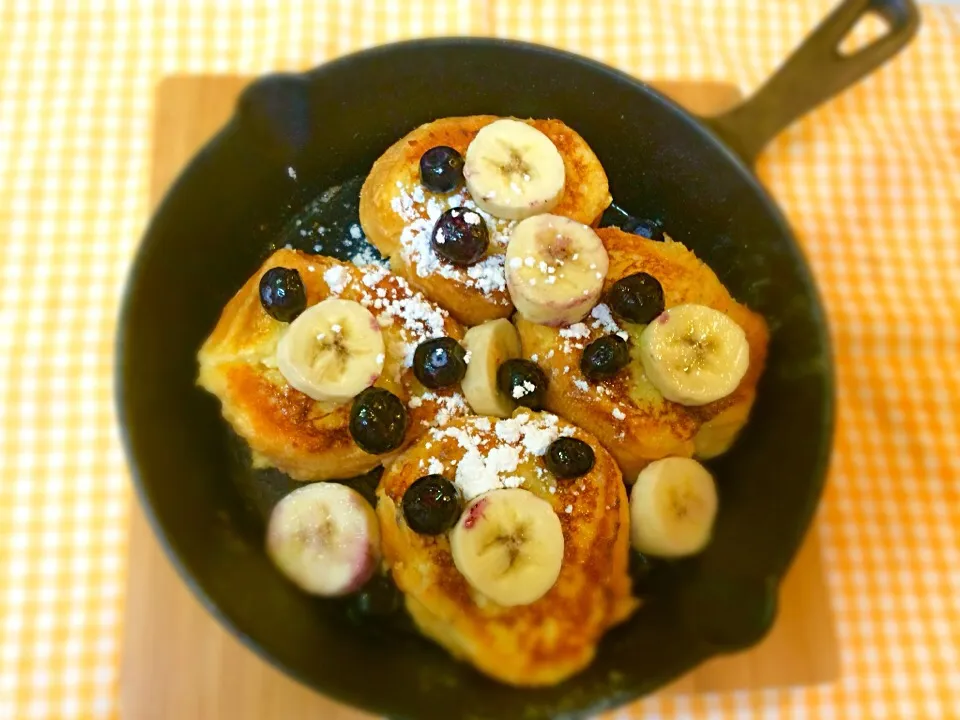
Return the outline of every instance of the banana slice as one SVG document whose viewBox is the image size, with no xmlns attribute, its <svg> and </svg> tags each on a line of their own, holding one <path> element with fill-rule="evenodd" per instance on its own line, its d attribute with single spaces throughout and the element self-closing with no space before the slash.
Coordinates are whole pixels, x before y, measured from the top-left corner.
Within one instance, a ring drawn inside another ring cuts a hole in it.
<svg viewBox="0 0 960 720">
<path fill-rule="evenodd" d="M 555 583 L 560 573 L 564 551 L 564 540 L 559 519 L 550 504 L 523 488 L 493 490 L 478 497 L 466 508 L 450 536 L 451 551 L 456 567 L 476 590 L 502 606 L 526 605 L 534 602 L 546 594 Z"/>
<path fill-rule="evenodd" d="M 277 367 L 291 386 L 318 401 L 342 403 L 348 401 L 377 380 L 382 371 L 385 358 L 385 346 L 379 325 L 373 315 L 359 303 L 337 298 L 329 298 L 307 309 L 292 322 L 277 346 Z"/>
<path fill-rule="evenodd" d="M 470 354 L 470 358 L 465 375 L 461 383 L 461 388 L 465 398 L 474 412 L 480 415 L 490 415 L 503 418 L 510 417 L 516 406 L 515 402 L 499 390 L 497 380 L 497 372 L 501 364 L 508 359 L 521 357 L 521 346 L 518 331 L 508 319 L 497 319 L 469 329 L 464 336 L 463 345 Z"/>
<path fill-rule="evenodd" d="M 715 483 L 710 473 L 696 461 L 688 458 L 672 457 L 652 462 L 640 472 L 631 492 L 630 501 L 632 545 L 637 551 L 655 556 L 668 557 L 680 557 L 699 553 L 710 541 L 718 504 Z"/>
<path fill-rule="evenodd" d="M 320 482 L 302 487 L 285 496 L 274 508 L 269 521 L 267 533 L 267 553 L 282 573 L 308 593 L 323 596 L 339 596 L 357 590 L 370 578 L 377 567 L 380 557 L 379 527 L 372 506 L 357 492 L 343 484 Z"/>
<path fill-rule="evenodd" d="M 466 185 L 475 203 L 483 210 L 496 217 L 517 220 L 552 210 L 558 203 L 564 187 L 565 173 L 563 159 L 553 142 L 544 134 L 526 123 L 510 119 L 500 119 L 482 128 L 467 148 L 463 173 Z"/>
<path fill-rule="evenodd" d="M 506 252 L 506 279 L 511 298 L 516 308 L 524 318 L 534 323 L 554 326 L 573 323 L 582 319 L 596 303 L 600 295 L 609 264 L 608 255 L 600 239 L 591 227 L 564 217 L 546 214 L 526 219 L 514 228 Z"/>
<path fill-rule="evenodd" d="M 687 304 L 671 307 L 646 326 L 640 336 L 639 348 L 641 361 L 647 377 L 666 399 L 689 406 L 703 405 L 727 396 L 737 388 L 749 367 L 749 347 L 744 330 L 724 313 L 702 305 Z"/>
</svg>

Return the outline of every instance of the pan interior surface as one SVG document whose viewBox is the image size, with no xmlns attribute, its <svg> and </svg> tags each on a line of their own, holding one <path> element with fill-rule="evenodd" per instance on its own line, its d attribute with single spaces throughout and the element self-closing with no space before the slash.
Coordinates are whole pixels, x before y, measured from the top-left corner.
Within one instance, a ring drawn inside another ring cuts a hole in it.
<svg viewBox="0 0 960 720">
<path fill-rule="evenodd" d="M 341 59 L 305 75 L 269 77 L 248 88 L 231 123 L 197 156 L 166 197 L 148 229 L 128 285 L 118 349 L 118 391 L 122 427 L 138 490 L 155 529 L 181 572 L 207 607 L 254 649 L 303 682 L 337 699 L 392 717 L 443 718 L 571 717 L 627 701 L 663 684 L 715 652 L 752 643 L 771 622 L 777 582 L 793 557 L 819 498 L 832 432 L 832 376 L 825 320 L 807 267 L 781 215 L 747 168 L 689 115 L 638 82 L 598 64 L 554 50 L 496 40 L 436 40 L 387 46 Z M 385 148 L 418 124 L 443 116 L 481 114 L 560 118 L 584 136 L 606 168 L 615 202 L 636 216 L 654 218 L 711 266 L 735 297 L 766 316 L 772 331 L 769 360 L 750 423 L 734 450 L 710 466 L 719 480 L 721 510 L 713 542 L 702 556 L 658 570 L 646 605 L 630 622 L 609 632 L 589 669 L 556 687 L 524 691 L 494 683 L 412 633 L 345 623 L 341 605 L 304 596 L 275 571 L 263 551 L 263 509 L 285 485 L 282 477 L 272 486 L 253 470 L 221 419 L 217 402 L 195 386 L 197 350 L 227 301 L 275 245 L 292 218 L 324 190 L 362 175 Z"/>
</svg>

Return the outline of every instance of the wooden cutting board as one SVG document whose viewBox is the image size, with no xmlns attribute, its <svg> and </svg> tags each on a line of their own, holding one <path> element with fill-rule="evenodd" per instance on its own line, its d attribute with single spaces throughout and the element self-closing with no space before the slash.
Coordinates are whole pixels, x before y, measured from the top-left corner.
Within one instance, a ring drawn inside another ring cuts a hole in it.
<svg viewBox="0 0 960 720">
<path fill-rule="evenodd" d="M 205 611 L 176 574 L 153 535 L 138 505 L 131 512 L 127 599 L 121 673 L 121 715 L 128 720 L 307 720 L 361 720 L 370 716 L 328 700 L 281 674 L 237 641 Z M 838 674 L 838 653 L 816 531 L 810 533 L 783 585 L 777 622 L 768 637 L 751 651 L 712 660 L 663 691 L 673 693 L 740 690 L 816 684 L 835 680 Z M 152 200 L 155 206 L 188 158 L 228 119 L 240 90 L 250 81 L 247 77 L 185 76 L 166 79 L 158 86 L 153 145 Z M 735 87 L 721 83 L 669 82 L 656 85 L 686 107 L 704 115 L 734 105 L 739 96 Z"/>
</svg>

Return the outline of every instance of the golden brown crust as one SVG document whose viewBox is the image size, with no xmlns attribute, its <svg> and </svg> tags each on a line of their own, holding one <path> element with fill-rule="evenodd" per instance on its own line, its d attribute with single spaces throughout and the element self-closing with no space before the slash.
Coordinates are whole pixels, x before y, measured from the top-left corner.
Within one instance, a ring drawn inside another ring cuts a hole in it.
<svg viewBox="0 0 960 720">
<path fill-rule="evenodd" d="M 399 192 L 398 183 L 409 193 L 419 186 L 419 158 L 427 149 L 440 145 L 451 146 L 462 154 L 480 129 L 500 118 L 490 115 L 438 119 L 417 128 L 396 142 L 375 162 L 361 190 L 359 211 L 361 224 L 367 237 L 384 255 L 390 257 L 394 271 L 406 278 L 417 289 L 449 310 L 458 320 L 467 325 L 476 325 L 491 319 L 509 317 L 513 308 L 505 289 L 486 292 L 456 279 L 432 273 L 422 277 L 400 255 L 400 237 L 407 222 L 393 207 Z M 530 120 L 523 120 L 546 134 L 556 145 L 564 160 L 566 179 L 563 195 L 553 213 L 566 216 L 586 224 L 595 224 L 611 201 L 607 178 L 600 162 L 582 137 L 559 120 Z M 427 216 L 423 203 L 418 203 L 417 214 Z M 491 252 L 503 254 L 505 247 L 491 247 Z M 432 197 L 444 197 L 425 191 L 425 202 Z"/>
<path fill-rule="evenodd" d="M 277 467 L 297 480 L 310 481 L 351 477 L 371 470 L 387 458 L 363 452 L 353 441 L 348 430 L 350 403 L 333 407 L 317 402 L 289 386 L 276 368 L 274 358 L 277 344 L 287 325 L 266 315 L 259 301 L 259 280 L 267 269 L 278 266 L 299 270 L 310 306 L 332 295 L 323 273 L 332 267 L 339 267 L 349 280 L 339 296 L 359 302 L 380 288 L 394 298 L 413 295 L 402 280 L 386 272 L 370 273 L 327 257 L 310 255 L 290 250 L 280 250 L 273 254 L 227 304 L 218 323 L 198 353 L 200 385 L 220 399 L 224 417 L 250 446 L 257 464 Z M 396 320 L 382 331 L 388 348 L 383 372 L 376 385 L 389 390 L 405 401 L 424 392 L 409 368 L 403 369 L 398 352 L 390 348 L 410 338 Z M 415 408 L 408 408 L 410 422 L 404 446 L 416 439 L 434 420 L 440 407 L 433 397 L 444 393 L 432 393 Z M 443 325 L 447 334 L 460 340 L 463 331 L 459 324 L 447 316 Z M 369 289 L 362 281 L 365 276 L 378 279 Z M 383 312 L 370 305 L 369 310 L 378 318 Z"/>
<path fill-rule="evenodd" d="M 518 316 L 514 320 L 520 334 L 524 357 L 536 354 L 549 379 L 546 407 L 596 435 L 619 462 L 626 482 L 631 484 L 640 470 L 653 459 L 669 456 L 714 456 L 728 449 L 747 420 L 766 357 L 769 333 L 763 317 L 733 300 L 711 269 L 679 242 L 655 242 L 611 227 L 597 230 L 609 254 L 610 266 L 604 286 L 605 293 L 615 281 L 637 272 L 646 272 L 656 277 L 664 288 L 666 308 L 686 302 L 706 305 L 727 314 L 744 329 L 750 348 L 750 367 L 737 389 L 728 396 L 705 406 L 689 407 L 665 400 L 643 375 L 635 340 L 643 326 L 620 323 L 631 335 L 631 362 L 629 368 L 611 379 L 600 382 L 585 379 L 578 369 L 583 346 L 606 332 L 590 325 L 590 337 L 573 343 L 564 341 L 559 329 L 533 324 Z M 614 409 L 625 417 L 614 417 Z"/>
<path fill-rule="evenodd" d="M 428 471 L 424 470 L 431 457 L 443 463 L 450 477 L 465 452 L 456 439 L 431 432 L 418 441 L 387 470 L 378 489 L 378 508 L 384 557 L 407 600 L 408 609 L 422 631 L 458 657 L 464 658 L 488 675 L 511 684 L 529 686 L 555 684 L 583 668 L 592 660 L 598 640 L 609 627 L 627 618 L 636 608 L 627 571 L 629 545 L 628 502 L 617 464 L 593 436 L 577 428 L 572 435 L 589 443 L 596 454 L 596 463 L 588 475 L 570 480 L 556 480 L 537 456 L 525 456 L 516 473 L 524 478 L 523 487 L 550 502 L 559 516 L 565 543 L 563 563 L 558 581 L 546 595 L 530 605 L 505 608 L 481 597 L 454 566 L 447 536 L 418 535 L 406 526 L 400 508 L 405 488 Z M 482 450 L 497 444 L 495 418 L 486 432 L 476 427 L 477 418 L 463 418 L 450 423 L 453 428 L 471 427 L 471 435 L 481 438 Z M 559 428 L 571 426 L 559 419 Z M 555 495 L 547 490 L 555 483 Z"/>
<path fill-rule="evenodd" d="M 399 253 L 390 258 L 391 269 L 398 275 L 408 279 L 411 285 L 442 307 L 447 308 L 457 320 L 466 326 L 471 327 L 494 319 L 509 318 L 513 311 L 513 305 L 506 290 L 495 290 L 485 293 L 458 280 L 437 275 L 419 276 L 415 268 L 410 266 Z"/>
</svg>

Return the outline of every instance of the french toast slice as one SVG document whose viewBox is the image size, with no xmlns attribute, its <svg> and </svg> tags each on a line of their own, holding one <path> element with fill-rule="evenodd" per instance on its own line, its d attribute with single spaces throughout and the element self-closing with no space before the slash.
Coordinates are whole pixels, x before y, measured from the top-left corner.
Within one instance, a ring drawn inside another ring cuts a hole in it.
<svg viewBox="0 0 960 720">
<path fill-rule="evenodd" d="M 407 607 L 420 630 L 455 655 L 491 677 L 518 686 L 552 685 L 583 669 L 594 657 L 597 642 L 607 629 L 627 618 L 637 607 L 628 575 L 629 523 L 628 499 L 615 461 L 593 436 L 550 414 L 520 410 L 507 420 L 474 416 L 454 419 L 447 427 L 429 431 L 389 467 L 380 481 L 377 506 L 384 558 L 399 588 L 404 592 Z M 416 533 L 406 523 L 401 507 L 404 493 L 415 480 L 429 472 L 439 471 L 452 480 L 465 455 L 464 446 L 476 446 L 483 455 L 512 446 L 519 450 L 520 462 L 510 476 L 523 479 L 520 486 L 550 503 L 559 518 L 564 541 L 563 561 L 557 581 L 547 593 L 531 604 L 503 607 L 475 590 L 455 566 L 448 534 L 424 535 Z M 585 476 L 558 480 L 544 465 L 543 458 L 525 450 L 563 432 L 589 444 L 595 453 L 595 464 Z"/>
<path fill-rule="evenodd" d="M 463 154 L 479 130 L 500 118 L 492 115 L 473 116 L 443 118 L 420 126 L 396 142 L 375 162 L 361 189 L 359 211 L 361 224 L 367 238 L 386 257 L 390 257 L 392 269 L 408 280 L 412 286 L 451 312 L 456 319 L 468 326 L 499 318 L 509 317 L 513 310 L 506 288 L 502 258 L 514 222 L 479 213 L 488 224 L 491 238 L 487 258 L 467 269 L 441 262 L 429 246 L 429 234 L 436 219 L 448 208 L 462 206 L 474 207 L 468 191 L 463 187 L 448 194 L 434 193 L 420 185 L 419 160 L 424 151 L 437 146 L 449 146 Z M 611 201 L 606 174 L 599 160 L 582 137 L 561 121 L 552 119 L 523 120 L 542 132 L 553 141 L 564 161 L 565 179 L 564 190 L 553 213 L 566 216 L 585 224 L 595 224 Z"/>
<path fill-rule="evenodd" d="M 391 391 L 408 405 L 409 424 L 402 448 L 410 444 L 435 422 L 469 411 L 460 393 L 449 390 L 427 391 L 417 380 L 408 364 L 413 346 L 435 333 L 461 339 L 464 329 L 445 312 L 410 289 L 406 282 L 381 267 L 360 268 L 326 257 L 282 249 L 273 253 L 227 304 L 217 324 L 198 353 L 199 371 L 198 384 L 220 400 L 223 416 L 252 449 L 255 467 L 276 467 L 298 481 L 311 481 L 348 478 L 370 471 L 390 456 L 367 454 L 356 445 L 348 430 L 351 402 L 335 405 L 318 401 L 291 387 L 277 368 L 276 349 L 288 325 L 273 318 L 263 310 L 259 296 L 259 279 L 270 268 L 283 267 L 297 270 L 302 278 L 309 307 L 334 295 L 366 305 L 380 323 L 386 349 L 383 371 L 375 385 Z"/>
<path fill-rule="evenodd" d="M 724 398 L 702 406 L 687 406 L 666 400 L 646 377 L 639 356 L 638 337 L 645 326 L 617 321 L 601 305 L 577 327 L 557 328 L 534 324 L 517 315 L 514 320 L 520 335 L 524 357 L 534 357 L 549 377 L 545 407 L 597 436 L 618 461 L 628 484 L 632 484 L 640 470 L 653 460 L 669 456 L 712 458 L 728 450 L 748 419 L 766 357 L 769 334 L 764 318 L 733 299 L 711 269 L 682 244 L 669 240 L 660 243 L 612 227 L 597 230 L 607 250 L 610 263 L 603 290 L 605 294 L 617 280 L 640 271 L 655 276 L 663 288 L 666 308 L 685 303 L 703 304 L 726 314 L 744 329 L 749 347 L 749 368 L 737 388 Z M 586 379 L 579 368 L 583 348 L 595 338 L 621 329 L 629 335 L 631 360 L 628 366 L 613 377 L 602 381 Z"/>
</svg>

